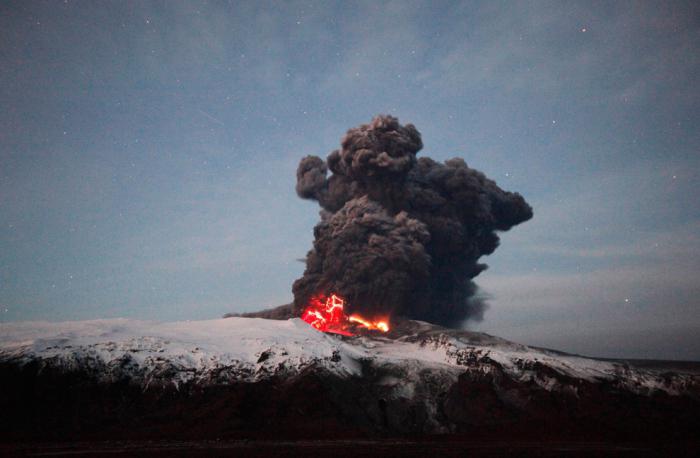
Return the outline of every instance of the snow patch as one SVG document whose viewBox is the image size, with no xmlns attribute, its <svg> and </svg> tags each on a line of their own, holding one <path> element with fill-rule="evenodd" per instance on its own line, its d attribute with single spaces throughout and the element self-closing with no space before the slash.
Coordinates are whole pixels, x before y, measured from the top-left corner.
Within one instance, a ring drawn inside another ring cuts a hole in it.
<svg viewBox="0 0 700 458">
<path fill-rule="evenodd" d="M 119 319 L 51 323 L 47 322 L 0 323 L 0 361 L 11 361 L 23 364 L 37 360 L 66 370 L 87 369 L 100 379 L 128 378 L 147 387 L 155 383 L 172 383 L 176 386 L 193 380 L 205 383 L 249 382 L 277 376 L 292 376 L 312 366 L 344 377 L 361 376 L 367 364 L 393 374 L 381 378 L 379 384 L 390 389 L 395 397 L 412 398 L 428 377 L 438 377 L 440 385 L 453 383 L 465 372 L 486 373 L 499 370 L 519 382 L 532 382 L 546 390 L 577 390 L 566 380 L 581 380 L 593 383 L 607 381 L 635 393 L 650 394 L 659 390 L 674 395 L 698 386 L 697 377 L 687 374 L 661 374 L 655 371 L 632 368 L 620 363 L 593 359 L 528 347 L 483 334 L 437 328 L 427 323 L 416 322 L 414 330 L 395 340 L 382 336 L 343 337 L 319 332 L 298 318 L 285 321 L 238 317 L 204 321 L 156 322 Z"/>
</svg>

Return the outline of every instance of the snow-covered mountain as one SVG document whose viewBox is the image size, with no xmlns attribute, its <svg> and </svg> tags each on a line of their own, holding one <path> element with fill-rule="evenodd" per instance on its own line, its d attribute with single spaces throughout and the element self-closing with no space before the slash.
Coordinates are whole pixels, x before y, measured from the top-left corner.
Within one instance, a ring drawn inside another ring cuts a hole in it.
<svg viewBox="0 0 700 458">
<path fill-rule="evenodd" d="M 83 370 L 104 383 L 127 378 L 133 383 L 147 386 L 153 383 L 178 385 L 191 382 L 210 384 L 232 381 L 253 382 L 276 376 L 294 376 L 309 368 L 327 371 L 340 377 L 363 376 L 363 366 L 400 367 L 402 377 L 393 384 L 387 380 L 382 381 L 384 386 L 396 385 L 396 396 L 410 395 L 414 385 L 420 383 L 421 373 L 428 369 L 453 383 L 464 372 L 487 373 L 497 367 L 514 380 L 520 382 L 532 382 L 548 392 L 567 388 L 555 375 L 594 383 L 605 381 L 634 393 L 649 395 L 659 391 L 672 395 L 696 393 L 699 386 L 696 375 L 635 368 L 620 362 L 598 360 L 516 344 L 481 333 L 445 329 L 422 322 L 405 322 L 399 336 L 375 333 L 352 337 L 321 333 L 299 319 L 283 321 L 241 318 L 161 323 L 119 319 L 56 323 L 40 322 L 0 323 L 0 361 L 22 365 L 31 362 L 67 371 Z"/>
<path fill-rule="evenodd" d="M 141 433 L 156 435 L 188 425 L 195 431 L 206 424 L 216 434 L 244 436 L 264 424 L 275 433 L 293 435 L 376 433 L 458 433 L 504 429 L 526 432 L 543 425 L 581 431 L 608 429 L 625 432 L 659 425 L 678 431 L 699 425 L 700 376 L 694 367 L 671 371 L 661 368 L 636 366 L 627 362 L 600 360 L 521 345 L 481 333 L 451 330 L 416 321 L 402 321 L 388 334 L 373 333 L 352 337 L 321 333 L 297 318 L 283 321 L 256 318 L 228 318 L 216 320 L 161 323 L 121 319 L 58 323 L 34 322 L 0 324 L 0 409 L 15 414 L 12 421 L 3 421 L 2 430 L 26 436 L 55 427 L 51 414 L 67 417 L 85 433 L 123 435 L 130 425 L 140 425 Z M 314 427 L 319 421 L 325 426 L 323 430 Z M 28 417 L 23 408 L 35 412 Z"/>
</svg>

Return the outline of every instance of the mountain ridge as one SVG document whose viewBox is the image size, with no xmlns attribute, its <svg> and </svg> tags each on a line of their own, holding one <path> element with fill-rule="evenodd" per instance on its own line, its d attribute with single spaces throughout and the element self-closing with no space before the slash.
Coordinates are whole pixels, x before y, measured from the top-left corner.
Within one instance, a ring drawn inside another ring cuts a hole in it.
<svg viewBox="0 0 700 458">
<path fill-rule="evenodd" d="M 8 323 L 0 324 L 0 408 L 9 415 L 0 423 L 0 439 L 47 437 L 104 438 L 248 438 L 329 438 L 386 435 L 497 435 L 529 437 L 534 434 L 573 437 L 644 437 L 652 429 L 657 437 L 692 438 L 700 425 L 700 376 L 696 372 L 638 367 L 622 361 L 608 361 L 526 346 L 483 333 L 448 329 L 422 322 L 398 319 L 388 334 L 365 333 L 351 337 L 320 333 L 299 319 L 228 318 L 215 320 L 165 323 L 120 319 L 56 323 Z"/>
</svg>

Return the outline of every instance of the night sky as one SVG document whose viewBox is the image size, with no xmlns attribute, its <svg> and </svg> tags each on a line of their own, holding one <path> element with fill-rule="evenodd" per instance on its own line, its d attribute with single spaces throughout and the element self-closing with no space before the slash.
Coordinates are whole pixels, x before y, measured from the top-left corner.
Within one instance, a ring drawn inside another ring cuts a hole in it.
<svg viewBox="0 0 700 458">
<path fill-rule="evenodd" d="M 208 319 L 290 302 L 292 282 L 301 275 L 318 216 L 318 205 L 295 196 L 295 171 L 300 158 L 311 153 L 325 158 L 346 131 L 383 112 L 415 125 L 423 136 L 423 154 L 441 161 L 458 155 L 506 189 L 520 192 L 534 208 L 535 218 L 502 235 L 501 248 L 482 260 L 491 266 L 475 280 L 491 298 L 484 320 L 469 327 L 520 342 L 597 356 L 700 359 L 700 6 L 691 2 L 272 2 L 183 2 L 3 1 L 0 10 L 0 320 L 66 320 L 120 317 L 162 320 Z"/>
</svg>

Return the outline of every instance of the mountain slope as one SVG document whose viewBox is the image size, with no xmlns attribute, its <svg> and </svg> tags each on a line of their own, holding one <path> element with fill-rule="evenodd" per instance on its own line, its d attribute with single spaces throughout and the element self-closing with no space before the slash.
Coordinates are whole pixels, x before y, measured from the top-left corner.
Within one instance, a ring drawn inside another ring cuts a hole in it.
<svg viewBox="0 0 700 458">
<path fill-rule="evenodd" d="M 700 424 L 700 375 L 692 370 L 671 371 L 634 366 L 629 363 L 588 358 L 516 344 L 485 334 L 447 329 L 416 321 L 399 322 L 389 334 L 346 337 L 320 333 L 299 319 L 281 321 L 252 318 L 231 318 L 206 321 L 155 323 L 120 319 L 57 323 L 0 323 L 0 408 L 4 413 L 0 432 L 5 439 L 41 437 L 111 438 L 152 437 L 351 437 L 381 434 L 420 434 L 541 435 L 581 437 L 642 437 L 649 431 L 664 437 L 690 437 Z"/>
</svg>

